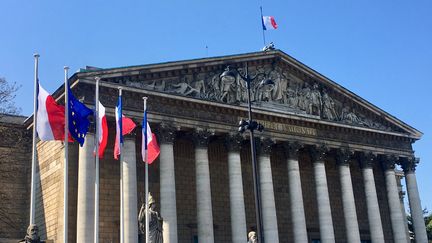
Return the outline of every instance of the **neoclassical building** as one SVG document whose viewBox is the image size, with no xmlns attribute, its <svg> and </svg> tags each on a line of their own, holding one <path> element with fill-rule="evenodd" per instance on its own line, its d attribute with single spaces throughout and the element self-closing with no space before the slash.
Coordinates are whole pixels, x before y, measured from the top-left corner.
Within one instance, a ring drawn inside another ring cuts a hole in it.
<svg viewBox="0 0 432 243">
<path fill-rule="evenodd" d="M 246 54 L 107 69 L 87 68 L 75 73 L 70 79 L 73 94 L 90 107 L 94 107 L 95 77 L 101 78 L 100 101 L 106 107 L 110 129 L 108 148 L 100 162 L 100 242 L 119 242 L 120 230 L 120 168 L 123 167 L 124 193 L 125 242 L 136 242 L 143 238 L 138 231 L 137 213 L 144 199 L 144 166 L 140 154 L 141 138 L 140 125 L 135 132 L 125 137 L 124 161 L 113 160 L 113 144 L 115 133 L 114 110 L 120 86 L 123 91 L 123 113 L 140 124 L 143 113 L 142 96 L 148 97 L 149 121 L 157 136 L 161 151 L 159 158 L 149 168 L 149 187 L 162 217 L 164 242 L 247 242 L 247 232 L 256 227 L 250 144 L 249 133 L 238 134 L 238 121 L 247 118 L 247 88 L 239 73 L 244 75 L 246 64 L 250 75 L 258 77 L 251 83 L 251 99 L 254 119 L 265 126 L 264 132 L 255 132 L 260 190 L 262 202 L 263 234 L 267 243 L 280 242 L 409 242 L 405 212 L 398 186 L 400 180 L 395 173 L 395 166 L 401 166 L 406 181 L 408 198 L 418 242 L 427 242 L 416 178 L 415 169 L 418 161 L 411 146 L 423 134 L 280 50 L 271 50 Z M 94 130 L 90 129 L 83 147 L 73 144 L 69 145 L 69 242 L 92 242 L 94 230 L 94 180 L 95 170 L 93 152 Z M 36 221 L 44 237 L 60 243 L 63 233 L 63 146 L 61 142 L 38 142 Z M 61 102 L 65 88 L 60 87 L 53 95 Z M 261 80 L 272 80 L 269 86 L 260 85 Z M 233 71 L 221 75 L 228 67 Z M 26 124 L 31 127 L 31 118 Z"/>
</svg>

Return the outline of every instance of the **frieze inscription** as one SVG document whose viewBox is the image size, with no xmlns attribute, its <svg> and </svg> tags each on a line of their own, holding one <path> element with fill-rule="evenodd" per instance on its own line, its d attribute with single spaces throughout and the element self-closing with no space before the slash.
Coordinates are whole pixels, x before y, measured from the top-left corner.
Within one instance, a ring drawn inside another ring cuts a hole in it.
<svg viewBox="0 0 432 243">
<path fill-rule="evenodd" d="M 263 125 L 265 130 L 269 130 L 282 131 L 282 132 L 298 134 L 312 136 L 317 136 L 317 130 L 313 128 L 310 128 L 292 125 L 288 124 L 272 122 L 261 120 L 255 120 L 258 122 Z M 239 118 L 239 120 L 243 119 L 246 120 L 246 118 Z"/>
</svg>

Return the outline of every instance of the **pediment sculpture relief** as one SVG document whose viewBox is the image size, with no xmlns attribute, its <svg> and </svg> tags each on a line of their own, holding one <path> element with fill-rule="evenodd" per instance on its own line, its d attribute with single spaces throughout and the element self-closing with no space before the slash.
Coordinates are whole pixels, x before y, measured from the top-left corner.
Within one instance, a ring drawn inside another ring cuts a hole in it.
<svg viewBox="0 0 432 243">
<path fill-rule="evenodd" d="M 250 68 L 248 73 L 252 76 L 258 73 L 261 74 L 251 84 L 251 100 L 254 106 L 260 106 L 268 108 L 312 117 L 331 121 L 383 130 L 391 130 L 390 128 L 376 121 L 357 111 L 349 104 L 345 104 L 334 98 L 328 88 L 314 80 L 303 80 L 285 70 L 278 67 L 272 67 L 267 67 Z M 221 77 L 222 71 L 216 72 L 189 74 L 177 77 L 147 81 L 130 81 L 126 80 L 126 85 L 139 88 L 178 95 L 213 101 L 231 104 L 236 104 L 247 103 L 247 90 L 246 83 L 241 78 L 239 74 L 232 76 L 225 76 Z M 260 87 L 259 83 L 264 79 L 271 79 L 275 84 Z M 240 74 L 244 74 L 244 70 L 239 69 Z"/>
</svg>

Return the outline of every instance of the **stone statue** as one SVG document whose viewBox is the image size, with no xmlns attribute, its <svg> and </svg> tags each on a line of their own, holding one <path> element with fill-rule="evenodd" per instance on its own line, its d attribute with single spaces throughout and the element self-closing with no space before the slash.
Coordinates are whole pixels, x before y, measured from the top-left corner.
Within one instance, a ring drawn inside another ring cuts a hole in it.
<svg viewBox="0 0 432 243">
<path fill-rule="evenodd" d="M 275 101 L 279 101 L 281 103 L 287 103 L 287 95 L 288 84 L 290 80 L 283 74 L 279 74 L 276 80 L 272 80 L 276 83 L 274 98 Z"/>
<path fill-rule="evenodd" d="M 336 120 L 337 118 L 336 110 L 335 109 L 335 105 L 333 99 L 325 92 L 323 92 L 323 98 L 322 96 L 323 106 L 323 111 L 322 115 L 324 119 L 332 120 Z"/>
<path fill-rule="evenodd" d="M 258 87 L 257 100 L 260 101 L 272 101 L 273 99 L 273 93 L 275 86 L 274 84 L 269 84 L 261 86 Z"/>
<path fill-rule="evenodd" d="M 242 102 L 247 102 L 248 97 L 247 84 L 243 79 L 239 78 L 238 79 L 238 100 Z M 251 100 L 253 100 L 252 94 L 251 95 Z M 252 89 L 251 92 L 252 93 Z"/>
<path fill-rule="evenodd" d="M 307 113 L 320 116 L 321 115 L 322 99 L 318 84 L 315 83 L 313 86 L 312 90 L 310 92 L 310 101 Z"/>
<path fill-rule="evenodd" d="M 294 89 L 290 87 L 288 87 L 286 93 L 286 97 L 287 103 L 290 108 L 298 108 L 299 99 L 298 97 L 297 90 Z"/>
<path fill-rule="evenodd" d="M 193 95 L 199 95 L 200 91 L 196 89 L 191 86 L 185 81 L 177 84 L 172 84 L 173 89 L 171 91 L 178 94 L 186 96 Z"/>
<path fill-rule="evenodd" d="M 248 234 L 248 243 L 258 243 L 257 235 L 255 231 L 250 231 Z"/>
<path fill-rule="evenodd" d="M 38 226 L 34 224 L 30 224 L 27 229 L 27 232 L 25 238 L 22 240 L 18 242 L 21 243 L 45 243 L 45 241 L 41 241 L 39 236 L 38 233 Z"/>
<path fill-rule="evenodd" d="M 197 76 L 197 80 L 193 82 L 192 86 L 193 86 L 194 89 L 198 91 L 198 97 L 205 97 L 206 92 L 205 83 L 205 75 L 203 74 L 198 74 Z"/>
<path fill-rule="evenodd" d="M 354 108 L 351 112 L 350 109 L 347 107 L 345 107 L 342 109 L 341 120 L 346 122 L 350 124 L 354 124 L 359 125 L 361 124 L 361 121 L 358 116 L 354 113 Z"/>
<path fill-rule="evenodd" d="M 162 80 L 160 85 L 155 84 L 154 86 L 154 90 L 159 91 L 161 92 L 165 90 L 166 84 L 165 85 L 165 80 Z"/>
<path fill-rule="evenodd" d="M 149 242 L 152 243 L 162 243 L 163 241 L 163 233 L 162 235 L 163 227 L 162 229 L 163 223 L 163 219 L 155 209 L 156 208 L 155 201 L 151 195 L 149 192 L 149 194 L 148 203 L 149 207 L 147 210 L 145 207 L 145 203 L 143 203 L 139 213 L 139 226 L 141 233 L 145 234 L 145 219 L 147 211 L 148 211 L 149 221 Z"/>
<path fill-rule="evenodd" d="M 298 104 L 299 109 L 307 112 L 308 114 L 310 103 L 311 105 L 311 90 L 308 83 L 304 83 L 304 88 L 299 91 L 298 94 L 299 95 Z"/>
<path fill-rule="evenodd" d="M 214 74 L 213 72 L 209 74 L 210 78 L 210 85 L 208 86 L 207 97 L 207 98 L 211 100 L 215 100 L 219 101 L 219 99 L 221 96 L 220 83 L 220 79 L 219 74 Z"/>
<path fill-rule="evenodd" d="M 221 92 L 222 92 L 221 96 L 220 101 L 228 103 L 235 103 L 237 98 L 236 81 L 236 77 L 230 76 L 231 75 L 227 75 L 220 77 L 221 81 Z"/>
</svg>

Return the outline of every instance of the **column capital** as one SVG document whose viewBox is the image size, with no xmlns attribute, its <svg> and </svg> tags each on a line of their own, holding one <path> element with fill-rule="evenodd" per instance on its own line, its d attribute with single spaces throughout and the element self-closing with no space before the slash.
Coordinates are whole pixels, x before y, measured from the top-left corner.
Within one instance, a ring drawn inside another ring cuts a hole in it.
<svg viewBox="0 0 432 243">
<path fill-rule="evenodd" d="M 420 158 L 417 158 L 413 156 L 414 157 L 402 158 L 400 161 L 401 166 L 403 170 L 405 173 L 410 172 L 415 172 L 417 165 L 420 161 Z"/>
<path fill-rule="evenodd" d="M 320 144 L 322 145 L 317 145 L 310 147 L 309 152 L 310 155 L 313 161 L 313 163 L 318 162 L 323 162 L 325 157 L 326 157 L 330 149 L 329 147 L 324 144 Z"/>
<path fill-rule="evenodd" d="M 199 148 L 207 147 L 210 137 L 214 135 L 214 131 L 213 131 L 206 129 L 197 129 L 193 132 L 192 137 L 193 141 L 196 147 Z"/>
<path fill-rule="evenodd" d="M 258 141 L 257 151 L 258 149 L 259 153 L 266 154 L 270 155 L 270 154 L 272 150 L 273 145 L 275 144 L 274 140 L 273 140 L 269 138 L 260 138 Z"/>
<path fill-rule="evenodd" d="M 381 164 L 384 170 L 394 170 L 395 168 L 396 161 L 398 160 L 396 156 L 394 155 L 381 155 L 380 158 Z"/>
<path fill-rule="evenodd" d="M 290 159 L 298 159 L 298 153 L 300 149 L 304 147 L 305 146 L 297 141 L 293 141 L 291 142 L 284 142 L 283 145 L 285 152 L 286 156 Z"/>
<path fill-rule="evenodd" d="M 336 151 L 336 161 L 338 165 L 349 165 L 350 160 L 354 154 L 354 151 L 353 151 L 348 148 L 341 148 L 337 150 Z"/>
<path fill-rule="evenodd" d="M 240 151 L 243 138 L 240 134 L 236 133 L 228 133 L 224 138 L 224 144 L 227 150 L 230 151 Z"/>
<path fill-rule="evenodd" d="M 157 130 L 160 143 L 173 144 L 176 136 L 176 133 L 177 129 L 173 126 L 170 124 L 164 122 L 160 124 Z"/>
<path fill-rule="evenodd" d="M 375 161 L 376 161 L 377 157 L 377 155 L 372 153 L 373 152 L 362 152 L 358 154 L 358 157 L 361 168 L 372 168 Z"/>
</svg>

